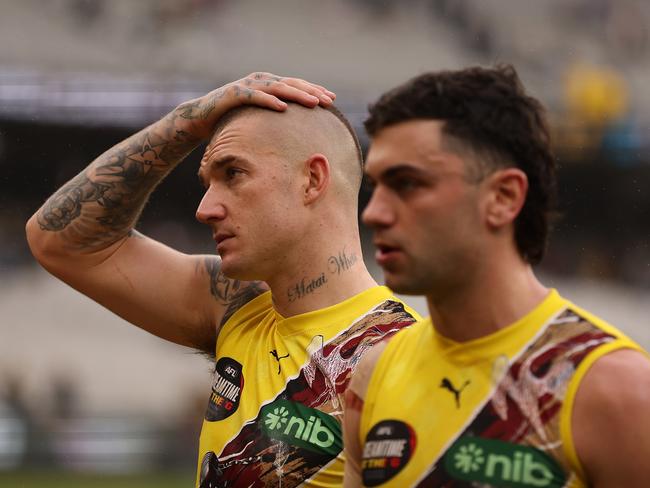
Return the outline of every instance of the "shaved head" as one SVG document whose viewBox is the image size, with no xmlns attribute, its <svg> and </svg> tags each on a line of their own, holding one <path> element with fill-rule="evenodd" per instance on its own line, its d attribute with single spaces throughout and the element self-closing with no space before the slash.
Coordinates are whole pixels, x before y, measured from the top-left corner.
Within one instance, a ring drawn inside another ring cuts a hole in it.
<svg viewBox="0 0 650 488">
<path fill-rule="evenodd" d="M 283 113 L 253 106 L 239 107 L 226 113 L 219 121 L 215 129 L 213 140 L 232 122 L 241 118 L 252 117 L 264 127 L 264 131 L 271 137 L 278 150 L 289 161 L 294 161 L 297 165 L 307 160 L 311 155 L 319 153 L 325 156 L 330 163 L 334 193 L 347 203 L 356 205 L 363 172 L 363 162 L 360 144 L 350 124 L 340 111 L 334 107 L 326 108 L 319 107 L 307 108 L 297 104 L 289 103 L 287 108 Z"/>
</svg>

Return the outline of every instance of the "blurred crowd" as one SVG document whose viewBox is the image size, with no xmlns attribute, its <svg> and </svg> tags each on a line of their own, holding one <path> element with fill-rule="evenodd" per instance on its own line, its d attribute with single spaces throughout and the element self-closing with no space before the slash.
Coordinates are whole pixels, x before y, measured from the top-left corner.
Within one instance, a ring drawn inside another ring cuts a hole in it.
<svg viewBox="0 0 650 488">
<path fill-rule="evenodd" d="M 453 41 L 466 62 L 489 64 L 499 60 L 514 63 L 535 92 L 549 107 L 559 170 L 560 214 L 543 269 L 554 274 L 614 281 L 650 289 L 650 175 L 650 65 L 646 62 L 650 49 L 650 4 L 641 0 L 551 0 L 543 2 L 460 0 L 341 0 L 335 3 L 342 19 L 355 13 L 390 35 L 389 22 L 409 9 L 425 16 L 433 50 L 438 36 Z M 34 266 L 24 238 L 24 223 L 45 198 L 103 151 L 184 100 L 201 93 L 215 84 L 215 79 L 180 79 L 139 72 L 116 83 L 107 81 L 108 76 L 48 71 L 49 65 L 23 67 L 4 65 L 0 54 L 0 279 Z M 0 376 L 0 470 L 21 466 L 44 467 L 62 465 L 81 470 L 123 472 L 193 464 L 204 398 L 188 399 L 187 411 L 166 422 L 116 415 L 105 418 L 89 418 L 83 410 L 75 383 L 69 378 L 51 378 L 51 390 L 40 405 L 26 404 L 20 376 Z M 136 3 L 101 0 L 61 0 L 43 8 L 59 5 L 78 33 L 78 44 L 83 45 L 91 34 L 123 20 L 118 11 L 127 9 L 130 23 L 125 35 L 154 46 L 171 37 L 184 35 L 231 10 L 251 5 L 252 0 L 159 0 Z M 202 193 L 196 177 L 197 152 L 155 191 L 138 227 L 143 232 L 185 252 L 212 253 L 215 246 L 208 233 L 193 217 Z M 370 96 L 352 87 L 340 98 L 341 107 L 353 122 L 365 146 L 367 141 L 361 125 Z M 235 29 L 231 26 L 219 41 L 230 47 Z M 291 19 L 277 29 L 291 31 Z M 292 39 L 299 52 L 310 50 Z M 95 103 L 98 95 L 106 95 L 108 102 Z M 416 64 L 423 70 L 430 65 L 422 59 Z M 364 82 L 363 69 L 353 75 Z M 432 59 L 431 69 L 443 69 Z M 362 205 L 370 195 L 362 191 Z"/>
<path fill-rule="evenodd" d="M 650 165 L 650 96 L 645 88 L 650 80 L 650 67 L 641 61 L 647 58 L 650 43 L 647 29 L 650 7 L 639 0 L 551 0 L 534 4 L 497 0 L 487 3 L 476 0 L 340 0 L 331 7 L 367 19 L 390 35 L 393 19 L 409 14 L 428 17 L 431 34 L 457 45 L 461 62 L 491 62 L 504 60 L 515 64 L 532 90 L 549 106 L 560 171 L 561 215 L 546 265 L 550 271 L 620 280 L 645 287 L 650 286 L 648 238 L 650 234 L 650 205 L 646 190 Z M 116 80 L 103 75 L 51 73 L 32 67 L 30 72 L 16 71 L 15 63 L 4 67 L 0 56 L 0 271 L 7 272 L 32 264 L 23 236 L 24 220 L 41 204 L 45 197 L 106 148 L 184 100 L 204 92 L 216 82 L 205 78 L 152 77 L 149 82 L 142 72 Z M 165 35 L 188 43 L 193 35 L 206 35 L 205 26 L 254 6 L 253 2 L 221 0 L 146 1 L 137 4 L 96 0 L 62 0 L 46 7 L 67 17 L 80 43 L 91 42 L 91 33 L 107 29 L 155 47 Z M 190 162 L 179 169 L 165 189 L 164 199 L 156 196 L 142 219 L 141 229 L 188 252 L 213 252 L 211 241 L 192 216 L 200 194 Z M 349 115 L 364 142 L 362 122 L 369 96 L 352 88 L 340 98 L 341 108 Z M 217 29 L 209 34 L 218 45 L 231 37 Z M 252 28 L 265 26 L 263 17 L 247 19 Z M 352 87 L 360 75 L 349 72 Z M 130 26 L 126 31 L 115 28 L 127 21 Z M 295 15 L 308 15 L 308 9 Z"/>
<path fill-rule="evenodd" d="M 49 471 L 60 469 L 79 472 L 94 473 L 126 474 L 146 471 L 155 472 L 175 470 L 188 470 L 196 460 L 196 443 L 206 402 L 204 396 L 188 397 L 186 410 L 162 421 L 145 415 L 139 416 L 124 412 L 113 412 L 109 415 L 92 416 L 83 410 L 81 395 L 72 377 L 53 377 L 49 383 L 51 388 L 41 396 L 41 401 L 37 403 L 27 401 L 24 394 L 24 383 L 20 375 L 9 375 L 5 373 L 0 380 L 0 471 L 20 469 L 24 470 Z"/>
</svg>

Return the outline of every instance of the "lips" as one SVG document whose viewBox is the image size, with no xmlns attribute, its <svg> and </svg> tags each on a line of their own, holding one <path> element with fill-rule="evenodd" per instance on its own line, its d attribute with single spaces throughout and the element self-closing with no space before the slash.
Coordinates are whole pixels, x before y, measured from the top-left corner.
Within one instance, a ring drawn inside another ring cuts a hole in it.
<svg viewBox="0 0 650 488">
<path fill-rule="evenodd" d="M 227 233 L 220 232 L 220 233 L 213 234 L 213 238 L 216 243 L 217 251 L 220 251 L 220 248 L 222 248 L 226 242 L 227 242 L 234 237 L 234 235 Z"/>
<path fill-rule="evenodd" d="M 395 245 L 382 242 L 374 242 L 377 249 L 375 253 L 375 258 L 378 263 L 381 267 L 388 265 L 398 259 L 403 252 L 401 248 Z"/>
<path fill-rule="evenodd" d="M 230 238 L 235 237 L 231 234 L 223 233 L 216 233 L 218 234 L 214 234 L 213 237 L 215 241 L 218 244 Z"/>
</svg>

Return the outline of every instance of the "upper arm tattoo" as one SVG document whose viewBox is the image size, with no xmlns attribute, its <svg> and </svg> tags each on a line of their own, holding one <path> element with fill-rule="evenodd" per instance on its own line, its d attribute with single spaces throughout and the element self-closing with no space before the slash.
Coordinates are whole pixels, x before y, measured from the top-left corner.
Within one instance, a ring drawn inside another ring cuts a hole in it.
<svg viewBox="0 0 650 488">
<path fill-rule="evenodd" d="M 209 282 L 209 291 L 213 298 L 224 307 L 224 314 L 218 325 L 211 319 L 204 327 L 194 328 L 186 328 L 184 333 L 189 343 L 201 353 L 213 360 L 215 356 L 215 345 L 219 330 L 236 311 L 255 297 L 267 291 L 268 287 L 262 282 L 245 282 L 228 278 L 221 272 L 221 259 L 215 256 L 208 256 L 198 262 L 196 268 L 197 273 L 203 276 L 207 275 Z"/>
<path fill-rule="evenodd" d="M 246 282 L 226 277 L 221 271 L 221 262 L 219 258 L 215 257 L 206 257 L 204 260 L 204 266 L 210 278 L 210 291 L 213 297 L 220 303 L 225 306 L 225 310 L 224 315 L 219 325 L 224 325 L 231 316 L 244 305 L 256 297 L 268 290 L 268 286 L 262 282 L 256 281 Z"/>
</svg>

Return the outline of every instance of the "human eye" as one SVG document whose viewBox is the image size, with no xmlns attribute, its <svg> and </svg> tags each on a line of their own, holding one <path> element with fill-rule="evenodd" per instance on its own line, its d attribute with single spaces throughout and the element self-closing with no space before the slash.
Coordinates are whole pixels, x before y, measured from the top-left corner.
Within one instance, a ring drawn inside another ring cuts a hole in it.
<svg viewBox="0 0 650 488">
<path fill-rule="evenodd" d="M 420 183 L 418 179 L 405 175 L 393 177 L 388 183 L 388 186 L 397 193 L 402 195 L 407 194 L 415 190 L 420 187 Z"/>
<path fill-rule="evenodd" d="M 225 176 L 227 181 L 230 181 L 235 179 L 245 173 L 240 169 L 236 167 L 230 166 L 225 169 Z"/>
</svg>

